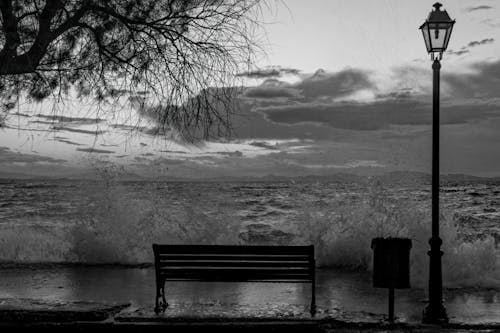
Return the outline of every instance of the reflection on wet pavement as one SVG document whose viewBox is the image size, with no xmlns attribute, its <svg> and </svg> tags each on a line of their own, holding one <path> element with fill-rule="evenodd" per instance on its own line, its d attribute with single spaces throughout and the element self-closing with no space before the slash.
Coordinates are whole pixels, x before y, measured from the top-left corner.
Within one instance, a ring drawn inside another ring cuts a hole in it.
<svg viewBox="0 0 500 333">
<path fill-rule="evenodd" d="M 0 299 L 24 299 L 30 302 L 60 303 L 77 301 L 115 304 L 132 303 L 131 307 L 120 316 L 121 320 L 136 316 L 156 318 L 152 312 L 155 292 L 154 273 L 153 268 L 127 268 L 115 266 L 77 267 L 41 267 L 1 268 L 0 291 Z M 170 306 L 162 317 L 166 318 L 183 317 L 238 318 L 244 317 L 265 318 L 309 318 L 310 284 L 264 283 L 179 282 L 168 282 L 166 286 L 167 298 Z M 371 273 L 319 269 L 318 273 L 317 296 L 318 318 L 326 317 L 349 321 L 377 322 L 383 319 L 387 312 L 387 290 L 371 288 Z M 455 322 L 480 323 L 500 323 L 500 290 L 446 289 L 444 294 L 446 307 L 451 320 Z M 425 291 L 421 289 L 396 290 L 396 316 L 398 321 L 412 323 L 421 321 L 421 312 L 425 305 Z"/>
</svg>

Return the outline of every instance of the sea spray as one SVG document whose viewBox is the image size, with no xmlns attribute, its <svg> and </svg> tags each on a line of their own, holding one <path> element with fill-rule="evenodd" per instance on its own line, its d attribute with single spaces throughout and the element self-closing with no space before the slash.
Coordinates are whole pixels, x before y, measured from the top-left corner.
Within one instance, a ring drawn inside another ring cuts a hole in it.
<svg viewBox="0 0 500 333">
<path fill-rule="evenodd" d="M 152 182 L 148 184 L 150 191 L 144 196 L 140 196 L 134 193 L 128 193 L 124 184 L 117 181 L 110 181 L 109 171 L 103 174 L 106 181 L 98 183 L 97 188 L 89 188 L 89 197 L 92 197 L 92 209 L 85 210 L 80 214 L 80 218 L 71 231 L 71 237 L 73 245 L 72 251 L 76 258 L 76 262 L 93 263 L 112 263 L 129 264 L 148 263 L 152 261 L 151 243 L 174 244 L 234 244 L 239 242 L 237 237 L 240 225 L 229 219 L 230 214 L 235 215 L 230 209 L 223 211 L 217 211 L 217 219 L 209 216 L 206 204 L 196 196 L 188 196 L 188 201 L 181 204 L 173 204 L 164 192 L 170 183 L 158 183 Z"/>
<path fill-rule="evenodd" d="M 399 202 L 389 199 L 381 183 L 377 182 L 368 186 L 369 190 L 364 198 L 356 203 L 352 202 L 347 205 L 342 202 L 319 211 L 306 207 L 302 208 L 302 223 L 297 224 L 297 243 L 314 244 L 319 266 L 353 269 L 371 270 L 372 260 L 371 239 L 378 237 L 400 237 L 412 239 L 413 247 L 411 251 L 411 279 L 414 286 L 423 287 L 427 284 L 429 259 L 427 253 L 429 249 L 428 240 L 431 234 L 430 206 L 406 200 Z M 443 279 L 446 287 L 500 287 L 500 250 L 495 245 L 494 237 L 488 236 L 466 242 L 460 235 L 450 212 L 444 212 L 440 219 L 440 231 L 443 242 L 442 248 L 445 254 L 443 258 Z"/>
<path fill-rule="evenodd" d="M 26 186 L 22 181 L 9 185 L 18 196 L 10 201 L 24 201 L 21 207 L 30 214 L 15 213 L 20 210 L 4 211 L 14 217 L 0 221 L 0 262 L 37 263 L 42 262 L 139 264 L 152 262 L 151 243 L 188 244 L 314 244 L 319 266 L 370 271 L 372 260 L 371 240 L 376 237 L 408 237 L 412 239 L 411 259 L 412 285 L 425 287 L 428 275 L 428 240 L 431 234 L 429 195 L 424 186 L 418 184 L 413 187 L 392 187 L 379 182 L 358 184 L 351 182 L 286 182 L 196 183 L 137 181 L 123 181 L 119 171 L 105 166 L 99 179 L 86 181 L 60 181 L 52 184 L 49 193 L 44 186 Z M 457 211 L 443 208 L 440 229 L 443 240 L 443 274 L 445 287 L 500 287 L 500 252 L 493 238 L 496 228 L 485 229 L 479 220 L 457 220 Z M 67 212 L 34 214 L 32 194 L 45 201 L 39 210 L 55 204 L 70 208 Z M 66 197 L 77 205 L 65 201 Z"/>
</svg>

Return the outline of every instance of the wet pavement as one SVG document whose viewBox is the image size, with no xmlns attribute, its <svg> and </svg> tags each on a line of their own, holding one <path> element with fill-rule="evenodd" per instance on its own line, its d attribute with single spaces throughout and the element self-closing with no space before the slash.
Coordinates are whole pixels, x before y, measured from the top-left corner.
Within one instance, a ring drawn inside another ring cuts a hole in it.
<svg viewBox="0 0 500 333">
<path fill-rule="evenodd" d="M 59 266 L 46 267 L 32 266 L 28 267 L 5 267 L 0 269 L 0 313 L 4 316 L 31 316 L 35 318 L 77 318 L 112 318 L 113 322 L 124 324 L 129 323 L 216 322 L 222 323 L 263 322 L 287 322 L 313 323 L 324 322 L 351 325 L 356 329 L 363 325 L 385 325 L 387 309 L 387 290 L 371 288 L 371 274 L 365 273 L 318 269 L 317 298 L 318 312 L 314 319 L 309 314 L 311 291 L 309 284 L 273 283 L 168 282 L 166 286 L 167 300 L 170 305 L 164 314 L 157 316 L 153 313 L 155 288 L 153 268 L 129 268 L 114 266 L 79 267 Z M 500 289 L 446 289 L 444 295 L 450 321 L 458 329 L 466 328 L 485 329 L 500 328 Z M 425 305 L 425 293 L 421 288 L 396 290 L 396 303 L 395 312 L 398 324 L 421 327 L 421 313 Z"/>
</svg>

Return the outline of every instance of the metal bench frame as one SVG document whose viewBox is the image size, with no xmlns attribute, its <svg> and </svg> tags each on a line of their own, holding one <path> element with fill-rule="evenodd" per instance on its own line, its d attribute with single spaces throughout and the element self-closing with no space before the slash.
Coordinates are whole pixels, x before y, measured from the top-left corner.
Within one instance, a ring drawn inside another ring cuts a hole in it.
<svg viewBox="0 0 500 333">
<path fill-rule="evenodd" d="M 315 267 L 314 246 L 267 246 L 221 245 L 166 245 L 152 244 L 155 261 L 156 283 L 155 314 L 163 313 L 168 306 L 165 297 L 165 281 L 213 281 L 236 282 L 277 282 L 312 283 L 312 291 L 310 312 L 313 317 L 316 311 L 315 296 L 316 283 L 315 278 Z"/>
</svg>

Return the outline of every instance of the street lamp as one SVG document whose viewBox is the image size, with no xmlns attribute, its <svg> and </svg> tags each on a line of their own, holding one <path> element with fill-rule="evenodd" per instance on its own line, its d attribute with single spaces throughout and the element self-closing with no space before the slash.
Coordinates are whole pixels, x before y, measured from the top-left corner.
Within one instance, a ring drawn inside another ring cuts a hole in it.
<svg viewBox="0 0 500 333">
<path fill-rule="evenodd" d="M 447 47 L 455 21 L 451 19 L 447 12 L 440 9 L 442 5 L 436 2 L 433 6 L 435 9 L 429 13 L 427 20 L 419 27 L 423 34 L 427 50 L 431 55 L 431 60 L 433 60 L 433 111 L 432 134 L 432 236 L 429 242 L 431 248 L 428 254 L 430 258 L 429 275 L 429 301 L 423 313 L 423 322 L 428 323 L 446 323 L 448 319 L 442 298 L 442 277 L 441 258 L 443 254 L 440 248 L 442 243 L 439 233 L 439 106 L 440 62 L 443 53 Z"/>
</svg>

